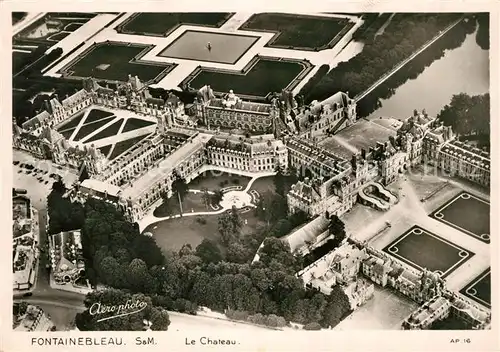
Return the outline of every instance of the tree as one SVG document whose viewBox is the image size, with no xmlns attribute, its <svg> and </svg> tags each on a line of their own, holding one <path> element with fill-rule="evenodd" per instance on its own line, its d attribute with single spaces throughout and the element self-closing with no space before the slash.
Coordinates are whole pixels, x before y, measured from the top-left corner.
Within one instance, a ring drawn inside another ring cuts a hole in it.
<svg viewBox="0 0 500 352">
<path fill-rule="evenodd" d="M 173 193 L 177 195 L 182 202 L 188 192 L 188 186 L 185 179 L 176 171 L 174 171 L 174 180 L 172 184 L 172 189 Z"/>
<path fill-rule="evenodd" d="M 209 207 L 212 201 L 212 197 L 209 192 L 207 188 L 204 188 L 200 191 L 202 191 L 202 198 L 203 202 L 207 208 Z"/>
<path fill-rule="evenodd" d="M 333 240 L 335 244 L 335 248 L 337 248 L 342 242 L 345 238 L 346 236 L 345 225 L 343 222 L 337 215 L 334 214 L 330 216 L 329 223 L 329 234 L 335 236 Z"/>
<path fill-rule="evenodd" d="M 328 303 L 325 309 L 324 317 L 322 323 L 323 326 L 335 327 L 347 314 L 351 310 L 349 300 L 347 296 L 339 285 L 334 285 L 331 292 L 328 298 Z"/>
<path fill-rule="evenodd" d="M 212 199 L 212 203 L 214 204 L 218 204 L 222 201 L 224 193 L 220 190 L 216 190 L 213 192 Z"/>
<path fill-rule="evenodd" d="M 222 259 L 222 254 L 218 246 L 212 241 L 208 239 L 204 239 L 196 248 L 195 254 L 202 259 L 203 262 L 207 263 L 219 263 Z"/>
<path fill-rule="evenodd" d="M 164 309 L 160 307 L 156 307 L 152 309 L 151 314 L 150 320 L 152 324 L 151 326 L 151 330 L 160 331 L 167 331 L 170 324 L 170 321 L 169 316 L 167 310 Z"/>
</svg>

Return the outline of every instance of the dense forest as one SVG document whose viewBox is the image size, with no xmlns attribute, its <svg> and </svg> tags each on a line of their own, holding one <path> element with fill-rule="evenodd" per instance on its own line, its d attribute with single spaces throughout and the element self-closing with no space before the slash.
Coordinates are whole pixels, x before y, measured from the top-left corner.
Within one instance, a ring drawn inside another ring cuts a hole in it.
<svg viewBox="0 0 500 352">
<path fill-rule="evenodd" d="M 176 252 L 162 252 L 152 238 L 140 235 L 137 227 L 124 219 L 122 214 L 111 204 L 93 199 L 87 200 L 85 204 L 73 203 L 63 197 L 65 190 L 62 182 L 55 182 L 49 198 L 50 233 L 78 228 L 82 228 L 82 240 L 87 276 L 93 284 L 102 284 L 121 290 L 102 297 L 96 293 L 88 295 L 86 302 L 87 308 L 102 298 L 112 303 L 114 296 L 143 294 L 145 299 L 151 299 L 152 316 L 157 316 L 163 327 L 168 326 L 162 309 L 195 314 L 199 305 L 221 312 L 225 312 L 232 318 L 275 327 L 283 325 L 283 321 L 310 324 L 307 328 L 314 328 L 318 324 L 324 327 L 337 325 L 350 311 L 348 298 L 339 287 L 335 287 L 329 296 L 304 287 L 302 280 L 294 274 L 303 267 L 302 258 L 294 256 L 286 243 L 277 238 L 307 220 L 305 213 L 288 218 L 279 212 L 285 211 L 281 194 L 266 195 L 263 199 L 272 211 L 260 211 L 258 216 L 269 221 L 253 235 L 241 236 L 242 219 L 236 210 L 227 212 L 219 221 L 220 244 L 205 240 L 194 249 L 188 244 Z M 115 329 L 120 320 L 103 324 L 97 323 L 87 311 L 78 315 L 76 322 L 80 330 Z M 286 193 L 290 184 L 289 176 L 282 175 L 276 178 L 277 191 Z M 118 330 L 129 330 L 140 322 L 125 319 Z M 250 263 L 263 240 L 264 244 L 259 252 L 260 260 L 254 263 Z"/>
</svg>

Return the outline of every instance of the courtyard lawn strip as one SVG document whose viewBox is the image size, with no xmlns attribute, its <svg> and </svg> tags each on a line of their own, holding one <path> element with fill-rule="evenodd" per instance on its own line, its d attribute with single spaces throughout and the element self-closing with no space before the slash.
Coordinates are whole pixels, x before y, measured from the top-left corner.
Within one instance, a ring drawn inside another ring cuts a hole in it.
<svg viewBox="0 0 500 352">
<path fill-rule="evenodd" d="M 115 28 L 120 33 L 126 33 L 140 35 L 165 36 L 181 25 L 193 25 L 209 27 L 219 27 L 227 21 L 232 15 L 232 13 L 222 13 L 210 12 L 198 13 L 191 12 L 187 13 L 138 13 L 133 15 Z"/>
<path fill-rule="evenodd" d="M 109 157 L 110 160 L 112 160 L 126 151 L 136 144 L 138 143 L 145 138 L 151 134 L 146 134 L 144 135 L 125 140 L 116 143 L 112 152 Z"/>
<path fill-rule="evenodd" d="M 463 288 L 460 291 L 460 293 L 476 302 L 489 308 L 491 308 L 491 268 L 484 271 Z"/>
<path fill-rule="evenodd" d="M 437 220 L 455 228 L 462 232 L 472 236 L 481 241 L 486 243 L 490 243 L 490 228 L 489 224 L 490 220 L 490 207 L 489 202 L 466 192 L 462 192 L 435 211 L 431 213 L 431 217 Z"/>
<path fill-rule="evenodd" d="M 84 125 L 94 122 L 98 121 L 107 117 L 113 116 L 115 114 L 104 110 L 96 109 L 92 109 L 88 111 L 88 114 L 84 122 Z"/>
<path fill-rule="evenodd" d="M 76 128 L 72 128 L 67 130 L 61 131 L 60 130 L 61 135 L 66 139 L 70 139 L 71 135 L 72 135 Z"/>
<path fill-rule="evenodd" d="M 81 111 L 83 112 L 80 112 L 73 117 L 67 120 L 62 124 L 58 127 L 57 126 L 57 131 L 60 132 L 61 132 L 68 129 L 74 129 L 79 123 L 83 118 L 85 115 L 85 111 Z"/>
<path fill-rule="evenodd" d="M 105 125 L 115 119 L 114 115 L 113 117 L 106 118 L 92 123 L 86 124 L 80 127 L 79 130 L 73 139 L 75 141 L 79 141 L 87 136 Z"/>
<path fill-rule="evenodd" d="M 415 225 L 382 250 L 403 262 L 420 270 L 427 269 L 434 272 L 439 270 L 443 277 L 447 276 L 461 264 L 472 257 L 473 253 L 434 234 Z M 421 231 L 417 234 L 413 231 Z"/>
<path fill-rule="evenodd" d="M 277 33 L 265 46 L 280 48 L 310 50 L 320 50 L 333 47 L 354 24 L 346 18 L 342 18 L 318 16 L 278 13 L 261 13 L 252 15 L 239 29 L 242 30 L 253 30 L 271 32 Z"/>
<path fill-rule="evenodd" d="M 102 152 L 104 156 L 108 157 L 109 153 L 111 149 L 112 145 L 107 145 L 105 146 L 99 147 L 98 149 Z"/>
<path fill-rule="evenodd" d="M 144 82 L 158 80 L 164 77 L 176 65 L 167 63 L 143 61 L 141 59 L 153 46 L 142 45 L 138 44 L 114 42 L 95 43 L 59 71 L 64 77 L 73 78 L 81 78 L 92 77 L 113 82 L 124 82 L 128 80 L 128 75 L 137 76 Z"/>
<path fill-rule="evenodd" d="M 85 141 L 85 143 L 89 143 L 98 140 L 117 135 L 123 122 L 123 118 L 121 119 L 119 119 L 119 120 L 98 133 L 89 139 Z"/>
<path fill-rule="evenodd" d="M 128 132 L 133 130 L 149 126 L 155 124 L 154 122 L 144 120 L 135 118 L 129 118 L 126 122 L 124 127 L 122 131 L 122 133 Z"/>
</svg>

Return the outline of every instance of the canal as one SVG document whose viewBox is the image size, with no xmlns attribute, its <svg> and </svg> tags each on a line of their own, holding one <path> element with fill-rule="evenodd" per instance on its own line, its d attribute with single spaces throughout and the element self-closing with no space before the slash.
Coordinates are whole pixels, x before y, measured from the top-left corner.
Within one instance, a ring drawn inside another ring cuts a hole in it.
<svg viewBox="0 0 500 352">
<path fill-rule="evenodd" d="M 415 108 L 419 110 L 425 109 L 430 116 L 435 116 L 451 99 L 454 94 L 465 93 L 472 95 L 483 94 L 489 92 L 489 50 L 482 50 L 476 42 L 476 32 L 467 35 L 462 45 L 455 49 L 446 51 L 443 57 L 435 61 L 429 66 L 415 79 L 409 80 L 395 90 L 394 94 L 389 98 L 380 100 L 382 106 L 369 115 L 368 118 L 393 117 L 398 119 L 410 116 Z"/>
</svg>

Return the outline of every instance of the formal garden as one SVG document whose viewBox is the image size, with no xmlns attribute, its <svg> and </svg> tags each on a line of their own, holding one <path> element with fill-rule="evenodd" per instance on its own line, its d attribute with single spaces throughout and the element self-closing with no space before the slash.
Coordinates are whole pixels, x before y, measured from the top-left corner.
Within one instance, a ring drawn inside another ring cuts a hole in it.
<svg viewBox="0 0 500 352">
<path fill-rule="evenodd" d="M 215 69 L 199 67 L 182 82 L 181 86 L 189 87 L 195 89 L 199 89 L 206 85 L 210 85 L 213 90 L 220 93 L 226 93 L 232 90 L 238 95 L 246 99 L 254 99 L 262 100 L 269 94 L 273 92 L 279 92 L 286 88 L 290 90 L 294 88 L 309 72 L 313 67 L 308 61 L 279 58 L 264 57 L 256 56 L 249 63 L 241 72 L 236 71 Z"/>
<path fill-rule="evenodd" d="M 59 71 L 64 77 L 77 78 L 81 78 L 92 77 L 113 82 L 119 81 L 124 82 L 128 80 L 128 75 L 137 76 L 143 81 L 158 81 L 171 71 L 176 65 L 158 62 L 142 61 L 141 59 L 153 46 L 139 44 L 116 42 L 104 42 L 95 44 L 82 53 Z"/>
<path fill-rule="evenodd" d="M 338 41 L 354 26 L 354 23 L 345 18 L 318 16 L 278 13 L 258 13 L 253 16 L 238 29 L 243 30 L 274 32 L 277 33 L 265 46 L 299 50 L 320 50 L 333 48 Z"/>
<path fill-rule="evenodd" d="M 470 259 L 475 254 L 430 232 L 417 226 L 415 226 L 403 234 L 390 244 L 383 249 L 383 251 L 395 257 L 399 260 L 419 270 L 426 269 L 438 273 L 444 277 L 448 275 L 464 262 Z"/>
<path fill-rule="evenodd" d="M 131 16 L 115 28 L 120 33 L 139 35 L 160 36 L 166 36 L 181 25 L 193 25 L 197 26 L 218 28 L 228 20 L 234 13 L 225 13 L 209 12 L 199 13 L 191 12 L 187 13 L 167 12 L 162 13 L 137 13 Z"/>
</svg>

